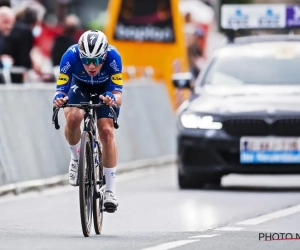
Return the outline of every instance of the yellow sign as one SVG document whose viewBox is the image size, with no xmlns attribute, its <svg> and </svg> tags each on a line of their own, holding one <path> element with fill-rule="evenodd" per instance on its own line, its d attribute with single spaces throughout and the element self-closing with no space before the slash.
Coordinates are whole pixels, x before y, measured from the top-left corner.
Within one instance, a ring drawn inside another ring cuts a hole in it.
<svg viewBox="0 0 300 250">
<path fill-rule="evenodd" d="M 69 80 L 69 76 L 65 74 L 60 73 L 58 78 L 57 85 L 62 85 L 66 84 Z"/>
<path fill-rule="evenodd" d="M 122 74 L 120 73 L 116 74 L 115 74 L 111 76 L 111 81 L 116 84 L 122 86 L 123 85 L 122 82 Z"/>
<path fill-rule="evenodd" d="M 109 3 L 107 24 L 105 30 L 109 43 L 117 48 L 121 55 L 123 67 L 123 78 L 124 82 L 132 77 L 138 77 L 143 76 L 147 66 L 153 68 L 153 79 L 158 82 L 164 82 L 168 90 L 171 101 L 175 109 L 178 105 L 178 94 L 172 83 L 172 73 L 187 72 L 189 69 L 185 37 L 183 32 L 184 28 L 184 20 L 179 10 L 179 0 L 110 0 Z M 131 76 L 126 69 L 132 66 L 135 67 L 136 76 Z"/>
</svg>

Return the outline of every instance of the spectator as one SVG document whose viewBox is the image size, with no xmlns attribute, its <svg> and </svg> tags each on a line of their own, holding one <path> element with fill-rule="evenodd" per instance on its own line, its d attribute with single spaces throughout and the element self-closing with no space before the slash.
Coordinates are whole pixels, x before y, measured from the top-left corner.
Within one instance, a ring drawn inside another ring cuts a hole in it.
<svg viewBox="0 0 300 250">
<path fill-rule="evenodd" d="M 53 66 L 58 66 L 60 65 L 60 61 L 63 55 L 69 47 L 77 43 L 75 36 L 77 31 L 80 27 L 80 23 L 79 18 L 75 15 L 69 15 L 65 18 L 63 26 L 64 27 L 63 34 L 56 37 L 52 48 L 51 55 Z"/>
<path fill-rule="evenodd" d="M 38 14 L 38 21 L 33 30 L 34 44 L 33 48 L 31 52 L 31 56 L 33 64 L 33 70 L 29 72 L 31 81 L 36 82 L 49 82 L 53 83 L 55 81 L 53 73 L 53 69 L 52 62 L 50 57 L 50 53 L 52 46 L 52 41 L 58 33 L 55 27 L 44 22 L 44 18 L 47 10 L 46 10 L 45 6 L 40 3 L 41 1 L 38 2 L 34 1 L 29 1 L 30 4 L 27 3 L 30 7 L 36 10 Z"/>
<path fill-rule="evenodd" d="M 198 28 L 199 29 L 196 29 L 192 37 L 191 38 L 191 42 L 188 46 L 188 55 L 190 70 L 194 77 L 196 79 L 199 74 L 201 69 L 202 63 L 203 50 L 200 46 L 200 39 L 203 37 L 204 33 L 202 29 Z"/>
<path fill-rule="evenodd" d="M 184 17 L 185 19 L 184 32 L 186 39 L 186 44 L 189 45 L 192 41 L 192 37 L 196 29 L 196 26 L 192 19 L 191 13 L 187 12 L 189 13 L 186 13 Z"/>
<path fill-rule="evenodd" d="M 14 25 L 15 21 L 15 15 L 11 8 L 10 8 L 6 6 L 2 6 L 4 7 L 0 7 L 0 53 L 1 59 L 0 66 L 3 70 L 4 65 L 5 67 L 5 62 L 8 62 L 10 65 L 12 62 L 12 58 L 4 53 L 5 49 L 5 37 L 9 35 Z M 1 77 L 0 82 L 3 83 L 5 82 L 2 76 Z"/>
<path fill-rule="evenodd" d="M 14 66 L 22 70 L 19 72 L 11 72 L 11 81 L 14 83 L 24 83 L 24 75 L 26 71 L 32 68 L 32 63 L 30 55 L 31 49 L 32 51 L 33 43 L 34 39 L 32 31 L 37 22 L 37 13 L 34 9 L 29 7 L 25 7 L 25 8 L 18 12 L 16 16 L 17 20 L 11 33 L 6 39 L 6 50 L 7 54 L 11 55 L 14 61 Z M 24 72 L 21 71 L 24 70 Z"/>
<path fill-rule="evenodd" d="M 0 7 L 0 33 L 2 37 L 2 42 L 1 40 L 2 45 L 1 48 L 3 48 L 4 38 L 9 35 L 14 25 L 15 21 L 15 15 L 11 8 L 10 8 L 6 6 L 2 6 L 4 7 Z"/>
</svg>

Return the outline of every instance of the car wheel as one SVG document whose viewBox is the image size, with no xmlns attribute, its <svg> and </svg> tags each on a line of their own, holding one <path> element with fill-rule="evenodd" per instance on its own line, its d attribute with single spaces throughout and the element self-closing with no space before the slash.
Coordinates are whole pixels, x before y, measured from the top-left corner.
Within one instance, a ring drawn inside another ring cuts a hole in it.
<svg viewBox="0 0 300 250">
<path fill-rule="evenodd" d="M 208 175 L 202 175 L 198 177 L 198 182 L 200 187 L 203 187 L 211 189 L 219 189 L 221 186 L 221 180 L 222 176 Z"/>
<path fill-rule="evenodd" d="M 180 189 L 200 189 L 204 187 L 204 185 L 202 181 L 197 178 L 192 177 L 183 175 L 182 176 L 179 172 L 178 174 L 178 182 Z"/>
<path fill-rule="evenodd" d="M 221 178 L 223 177 L 218 176 L 220 177 L 207 177 L 204 181 L 203 186 L 204 186 L 210 189 L 217 189 L 221 188 Z"/>
<path fill-rule="evenodd" d="M 181 190 L 182 189 L 188 189 L 193 188 L 193 184 L 191 179 L 186 177 L 187 176 L 182 175 L 178 173 L 178 184 Z"/>
<path fill-rule="evenodd" d="M 201 189 L 205 187 L 214 188 L 220 188 L 221 186 L 221 180 L 222 176 L 213 176 L 203 175 L 196 177 L 189 177 L 178 173 L 178 184 L 181 190 L 182 189 Z"/>
</svg>

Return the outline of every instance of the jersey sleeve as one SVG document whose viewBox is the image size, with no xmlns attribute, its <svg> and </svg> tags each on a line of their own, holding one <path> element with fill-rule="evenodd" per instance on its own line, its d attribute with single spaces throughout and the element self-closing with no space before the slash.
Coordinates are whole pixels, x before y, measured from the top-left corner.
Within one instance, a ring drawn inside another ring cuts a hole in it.
<svg viewBox="0 0 300 250">
<path fill-rule="evenodd" d="M 110 81 L 109 88 L 108 90 L 112 92 L 114 91 L 122 93 L 123 84 L 122 77 L 122 60 L 120 55 L 115 49 L 112 54 L 112 58 L 110 61 L 110 67 L 111 71 L 110 76 Z"/>
<path fill-rule="evenodd" d="M 56 87 L 56 92 L 61 92 L 67 95 L 69 91 L 72 79 L 72 66 L 74 63 L 74 57 L 73 52 L 74 54 L 74 48 L 71 47 L 65 52 L 61 60 L 60 65 L 60 71 L 57 82 Z"/>
</svg>

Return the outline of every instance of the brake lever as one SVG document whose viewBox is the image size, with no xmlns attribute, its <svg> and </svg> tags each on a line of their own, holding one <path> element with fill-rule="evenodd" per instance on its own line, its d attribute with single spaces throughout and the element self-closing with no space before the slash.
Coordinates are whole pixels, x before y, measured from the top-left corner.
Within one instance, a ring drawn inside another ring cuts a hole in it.
<svg viewBox="0 0 300 250">
<path fill-rule="evenodd" d="M 60 127 L 59 123 L 58 122 L 58 113 L 60 108 L 53 107 L 52 123 L 53 124 L 54 124 L 56 129 L 58 130 Z"/>
</svg>

